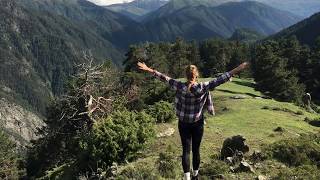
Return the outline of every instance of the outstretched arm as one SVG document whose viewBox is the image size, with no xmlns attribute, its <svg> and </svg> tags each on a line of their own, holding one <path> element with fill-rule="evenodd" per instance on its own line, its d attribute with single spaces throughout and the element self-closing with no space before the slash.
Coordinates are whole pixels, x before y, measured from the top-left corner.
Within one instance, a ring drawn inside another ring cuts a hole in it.
<svg viewBox="0 0 320 180">
<path fill-rule="evenodd" d="M 140 70 L 147 71 L 145 72 L 151 73 L 160 80 L 164 82 L 168 82 L 170 86 L 173 90 L 177 90 L 177 89 L 181 88 L 181 84 L 180 82 L 165 75 L 149 67 L 143 62 L 138 62 L 137 64 Z"/>
<path fill-rule="evenodd" d="M 229 72 L 230 75 L 232 76 L 239 73 L 240 72 L 245 69 L 249 66 L 249 63 L 247 62 L 245 62 L 241 64 L 237 67 L 230 71 Z"/>
<path fill-rule="evenodd" d="M 207 90 L 212 90 L 216 87 L 228 81 L 234 75 L 240 72 L 245 69 L 249 66 L 249 64 L 248 62 L 244 62 L 237 67 L 230 71 L 225 73 L 218 77 L 208 82 L 205 82 L 204 85 L 204 89 Z"/>
</svg>

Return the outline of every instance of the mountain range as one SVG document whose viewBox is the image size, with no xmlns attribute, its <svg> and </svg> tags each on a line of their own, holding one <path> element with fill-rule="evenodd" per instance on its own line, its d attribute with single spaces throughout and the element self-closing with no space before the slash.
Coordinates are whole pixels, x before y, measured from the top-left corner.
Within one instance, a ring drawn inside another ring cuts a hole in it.
<svg viewBox="0 0 320 180">
<path fill-rule="evenodd" d="M 123 3 L 106 6 L 106 8 L 116 12 L 120 13 L 137 21 L 140 21 L 149 16 L 151 12 L 161 8 L 164 15 L 165 14 L 169 13 L 168 9 L 173 10 L 171 9 L 177 10 L 189 6 L 194 6 L 203 5 L 208 7 L 212 7 L 217 6 L 223 4 L 227 2 L 238 2 L 249 1 L 247 0 L 169 0 L 136 0 L 129 3 Z M 294 14 L 303 18 L 306 18 L 320 11 L 320 0 L 280 0 L 254 0 L 254 1 L 263 3 L 272 7 L 282 10 L 290 12 Z"/>
<path fill-rule="evenodd" d="M 127 3 L 116 4 L 108 6 L 105 6 L 105 8 L 124 15 L 137 21 L 140 21 L 141 17 L 155 10 L 156 10 L 167 3 L 169 1 L 167 0 L 137 0 Z"/>
<path fill-rule="evenodd" d="M 227 38 L 231 36 L 236 29 L 245 28 L 253 30 L 264 35 L 269 35 L 277 32 L 299 21 L 300 18 L 290 13 L 276 9 L 258 2 L 249 1 L 247 2 L 233 2 L 227 3 L 214 7 L 208 7 L 203 5 L 195 6 L 190 6 L 174 11 L 169 9 L 168 4 L 162 7 L 156 11 L 145 20 L 144 24 L 148 30 L 152 33 L 152 37 L 157 38 L 156 40 L 173 40 L 175 37 L 180 36 L 188 40 L 192 39 L 201 40 L 210 37 L 220 37 Z"/>
</svg>

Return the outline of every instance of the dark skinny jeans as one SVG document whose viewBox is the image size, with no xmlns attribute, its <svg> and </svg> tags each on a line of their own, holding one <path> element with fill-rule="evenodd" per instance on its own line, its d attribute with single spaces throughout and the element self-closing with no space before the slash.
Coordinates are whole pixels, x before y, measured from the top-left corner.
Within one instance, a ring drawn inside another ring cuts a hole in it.
<svg viewBox="0 0 320 180">
<path fill-rule="evenodd" d="M 184 173 L 189 172 L 190 172 L 190 147 L 192 143 L 192 156 L 193 154 L 192 162 L 194 171 L 199 169 L 200 161 L 200 146 L 203 135 L 204 127 L 204 119 L 202 118 L 196 122 L 192 123 L 186 123 L 179 121 L 178 126 L 182 145 L 183 149 L 182 160 L 182 164 L 184 172 Z"/>
</svg>

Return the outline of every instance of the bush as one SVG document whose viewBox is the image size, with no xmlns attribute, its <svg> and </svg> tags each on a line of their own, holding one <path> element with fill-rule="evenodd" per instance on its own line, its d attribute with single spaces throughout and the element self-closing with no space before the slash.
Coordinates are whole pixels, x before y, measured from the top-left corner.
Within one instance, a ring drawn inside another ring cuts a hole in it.
<svg viewBox="0 0 320 180">
<path fill-rule="evenodd" d="M 155 118 L 157 123 L 165 123 L 174 121 L 176 116 L 175 113 L 175 111 L 171 103 L 165 101 L 161 101 L 154 104 L 155 105 L 150 105 L 147 110 L 147 113 L 151 115 L 154 119 Z"/>
<path fill-rule="evenodd" d="M 11 141 L 7 135 L 0 129 L 0 175 L 0 179 L 19 179 L 19 175 L 20 176 L 22 171 L 19 170 L 18 163 L 18 155 L 16 152 L 16 147 L 15 143 Z"/>
<path fill-rule="evenodd" d="M 159 157 L 156 163 L 158 168 L 160 175 L 166 178 L 172 178 L 176 179 L 176 178 L 178 175 L 178 164 L 176 160 L 176 153 L 173 151 L 172 146 L 168 146 L 167 150 L 165 152 L 161 152 L 159 155 Z"/>
<path fill-rule="evenodd" d="M 131 165 L 131 166 L 126 167 L 120 174 L 116 179 L 120 180 L 135 179 L 143 179 L 147 180 L 160 179 L 160 176 L 156 174 L 156 173 L 152 167 L 152 166 L 139 165 L 135 166 Z"/>
<path fill-rule="evenodd" d="M 269 146 L 266 150 L 267 153 L 269 157 L 274 158 L 280 161 L 289 165 L 290 166 L 313 165 L 320 165 L 320 136 L 318 135 L 312 135 L 308 136 L 303 136 L 299 138 L 280 141 Z"/>
<path fill-rule="evenodd" d="M 211 179 L 220 174 L 224 174 L 229 171 L 229 166 L 223 161 L 222 161 L 215 157 L 212 157 L 210 162 L 204 164 L 201 171 L 201 175 L 210 179 Z"/>
<path fill-rule="evenodd" d="M 89 162 L 89 167 L 98 167 L 105 168 L 109 166 L 114 162 L 120 162 L 130 161 L 137 157 L 136 156 L 138 151 L 143 149 L 148 141 L 155 135 L 154 126 L 154 122 L 153 118 L 144 112 L 131 112 L 126 110 L 124 111 L 117 111 L 112 114 L 107 118 L 97 122 L 93 126 L 92 133 L 88 136 L 83 138 L 80 142 L 80 147 L 83 152 L 82 159 L 84 159 L 83 165 L 88 167 L 87 163 Z"/>
<path fill-rule="evenodd" d="M 299 110 L 295 113 L 298 115 L 304 115 L 303 111 Z"/>
<path fill-rule="evenodd" d="M 284 180 L 291 179 L 302 180 L 306 179 L 311 180 L 319 180 L 320 178 L 320 172 L 317 166 L 305 165 L 304 166 L 300 166 L 296 168 L 290 169 L 286 169 L 281 171 L 274 177 L 271 179 L 278 180 Z"/>
</svg>

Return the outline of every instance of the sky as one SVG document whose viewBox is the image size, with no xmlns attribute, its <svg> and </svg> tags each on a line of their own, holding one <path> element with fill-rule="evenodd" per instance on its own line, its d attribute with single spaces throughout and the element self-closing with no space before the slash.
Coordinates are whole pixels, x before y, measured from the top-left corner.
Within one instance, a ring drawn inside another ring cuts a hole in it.
<svg viewBox="0 0 320 180">
<path fill-rule="evenodd" d="M 90 1 L 97 4 L 98 5 L 107 5 L 119 3 L 128 2 L 133 1 L 131 0 L 88 0 Z"/>
</svg>

